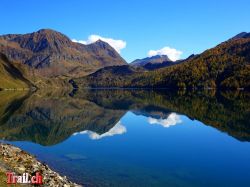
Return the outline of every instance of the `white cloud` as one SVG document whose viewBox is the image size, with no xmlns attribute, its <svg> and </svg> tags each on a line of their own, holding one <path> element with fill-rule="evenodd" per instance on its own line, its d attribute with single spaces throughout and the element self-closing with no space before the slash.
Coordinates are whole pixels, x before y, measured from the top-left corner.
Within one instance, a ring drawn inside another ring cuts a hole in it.
<svg viewBox="0 0 250 187">
<path fill-rule="evenodd" d="M 102 138 L 116 135 L 123 134 L 127 132 L 126 127 L 122 125 L 120 121 L 117 124 L 107 132 L 100 135 L 95 132 L 87 130 L 77 133 L 72 134 L 74 135 L 81 134 L 88 134 L 89 138 L 93 140 L 97 140 Z"/>
<path fill-rule="evenodd" d="M 86 45 L 87 44 L 86 41 L 80 40 L 72 39 L 73 42 L 80 43 Z"/>
<path fill-rule="evenodd" d="M 179 60 L 183 52 L 181 51 L 179 51 L 173 48 L 167 47 L 163 47 L 162 49 L 156 50 L 150 50 L 148 53 L 148 55 L 149 57 L 157 55 L 166 55 L 173 61 Z"/>
<path fill-rule="evenodd" d="M 78 40 L 74 39 L 71 41 L 81 43 L 86 45 L 89 44 L 96 42 L 97 40 L 101 40 L 108 43 L 111 46 L 119 53 L 122 52 L 120 51 L 126 47 L 126 42 L 122 40 L 117 40 L 115 39 L 102 37 L 98 35 L 90 35 L 86 41 L 82 40 Z"/>
<path fill-rule="evenodd" d="M 149 123 L 152 124 L 157 124 L 161 125 L 166 128 L 182 123 L 182 119 L 181 121 L 180 116 L 175 113 L 171 113 L 168 117 L 167 119 L 157 119 L 149 117 L 148 120 Z"/>
</svg>

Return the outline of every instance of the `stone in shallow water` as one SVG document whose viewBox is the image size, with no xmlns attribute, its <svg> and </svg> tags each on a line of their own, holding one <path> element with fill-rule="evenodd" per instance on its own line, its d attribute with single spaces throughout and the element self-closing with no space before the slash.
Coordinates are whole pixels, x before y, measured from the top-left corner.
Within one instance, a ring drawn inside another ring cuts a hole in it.
<svg viewBox="0 0 250 187">
<path fill-rule="evenodd" d="M 70 160 L 86 160 L 87 158 L 88 157 L 78 154 L 66 154 L 65 157 Z"/>
</svg>

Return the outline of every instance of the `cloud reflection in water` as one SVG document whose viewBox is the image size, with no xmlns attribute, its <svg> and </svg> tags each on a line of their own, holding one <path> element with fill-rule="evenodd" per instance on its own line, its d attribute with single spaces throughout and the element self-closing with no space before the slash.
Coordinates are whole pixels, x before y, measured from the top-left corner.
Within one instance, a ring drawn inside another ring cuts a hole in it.
<svg viewBox="0 0 250 187">
<path fill-rule="evenodd" d="M 108 137 L 116 135 L 120 135 L 126 133 L 127 131 L 126 127 L 123 125 L 122 124 L 120 120 L 116 125 L 107 132 L 102 134 L 98 134 L 95 132 L 87 130 L 81 132 L 75 133 L 72 135 L 82 134 L 86 134 L 88 135 L 90 139 L 95 140 L 101 139 L 105 137 Z"/>
<path fill-rule="evenodd" d="M 150 117 L 148 118 L 148 122 L 151 124 L 158 124 L 166 128 L 171 127 L 169 126 L 174 126 L 183 122 L 182 121 L 180 118 L 180 115 L 179 115 L 175 113 L 171 113 L 168 117 L 169 118 L 163 119 L 162 118 L 158 119 Z"/>
</svg>

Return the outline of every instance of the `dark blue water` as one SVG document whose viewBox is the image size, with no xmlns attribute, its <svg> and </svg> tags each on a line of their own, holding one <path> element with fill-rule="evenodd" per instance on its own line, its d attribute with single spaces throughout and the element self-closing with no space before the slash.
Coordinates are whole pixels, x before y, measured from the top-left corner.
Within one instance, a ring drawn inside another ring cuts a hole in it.
<svg viewBox="0 0 250 187">
<path fill-rule="evenodd" d="M 99 133 L 90 128 L 85 128 L 72 134 L 58 143 L 53 142 L 49 145 L 42 145 L 44 141 L 39 142 L 42 138 L 35 139 L 34 143 L 28 138 L 9 142 L 37 156 L 38 159 L 47 163 L 50 167 L 78 183 L 93 186 L 226 186 L 250 186 L 250 144 L 248 140 L 249 114 L 248 102 L 243 97 L 227 101 L 213 100 L 214 96 L 203 96 L 198 101 L 192 98 L 183 96 L 177 98 L 173 96 L 167 103 L 164 97 L 159 99 L 159 95 L 147 94 L 141 103 L 137 100 L 142 94 L 135 98 L 130 96 L 130 100 L 111 97 L 113 102 L 97 95 L 89 97 L 81 98 L 82 102 L 86 104 L 85 99 L 99 108 L 92 107 L 94 111 L 88 111 L 88 115 L 93 115 L 100 125 L 104 125 L 101 129 L 105 129 L 103 132 Z M 83 108 L 73 111 L 70 106 L 75 103 L 72 99 L 62 110 L 67 112 L 67 118 L 72 119 L 61 124 L 59 120 L 65 120 L 66 113 L 60 117 L 55 117 L 56 113 L 48 104 L 46 106 L 50 108 L 50 114 L 44 105 L 39 107 L 45 107 L 41 115 L 35 117 L 30 111 L 38 106 L 30 106 L 22 109 L 25 113 L 15 112 L 16 117 L 9 120 L 25 123 L 29 121 L 31 115 L 34 122 L 31 129 L 29 125 L 23 127 L 21 132 L 33 132 L 29 129 L 35 130 L 33 136 L 37 136 L 36 125 L 41 125 L 44 120 L 63 125 L 74 122 L 78 125 L 85 121 L 90 116 L 82 117 L 88 108 Z M 114 119 L 107 118 L 107 110 L 110 117 L 117 116 L 117 112 L 122 115 Z M 47 138 L 53 133 L 57 133 L 58 129 L 47 134 Z M 243 112 L 241 117 L 237 116 L 237 110 Z M 78 110 L 83 110 L 82 114 L 74 115 Z M 106 130 L 105 124 L 113 124 Z M 106 113 L 100 112 L 100 106 Z M 242 106 L 236 110 L 235 106 Z M 214 121 L 214 124 L 205 123 Z M 238 123 L 244 123 L 241 127 Z M 204 107 L 199 106 L 204 103 Z M 186 115 L 183 111 L 188 111 Z"/>
</svg>

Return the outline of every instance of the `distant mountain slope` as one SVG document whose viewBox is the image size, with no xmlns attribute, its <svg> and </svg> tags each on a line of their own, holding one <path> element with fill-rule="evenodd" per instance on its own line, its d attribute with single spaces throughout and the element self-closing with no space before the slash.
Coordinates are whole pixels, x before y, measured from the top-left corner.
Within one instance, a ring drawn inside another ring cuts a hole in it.
<svg viewBox="0 0 250 187">
<path fill-rule="evenodd" d="M 124 59 L 108 44 L 100 40 L 94 43 L 87 45 L 73 42 L 66 36 L 56 31 L 47 29 L 43 29 L 36 32 L 28 34 L 9 34 L 0 36 L 0 52 L 4 53 L 10 60 L 20 62 L 34 69 L 37 74 L 44 76 L 57 76 L 64 75 L 72 77 L 77 77 L 85 75 L 107 66 L 120 65 L 125 65 L 126 63 Z"/>
<path fill-rule="evenodd" d="M 135 73 L 128 76 L 120 76 L 118 82 L 116 73 L 113 76 L 109 75 L 109 81 L 102 81 L 93 75 L 90 75 L 84 78 L 76 79 L 76 83 L 81 87 L 85 87 L 90 85 L 93 87 L 141 87 L 174 88 L 174 89 L 181 88 L 193 89 L 202 88 L 234 89 L 242 88 L 250 90 L 250 38 L 248 33 L 241 35 L 239 35 L 217 46 L 202 53 L 202 54 L 193 56 L 184 61 L 180 64 L 173 66 L 162 68 L 161 69 L 149 72 Z M 97 76 L 104 77 L 104 75 L 99 75 Z"/>
<path fill-rule="evenodd" d="M 135 66 L 144 66 L 149 63 L 154 64 L 159 64 L 167 61 L 168 62 L 172 62 L 168 57 L 167 55 L 158 55 L 154 56 L 141 59 L 137 59 L 130 63 L 130 65 Z"/>
<path fill-rule="evenodd" d="M 175 65 L 179 64 L 183 62 L 188 59 L 192 58 L 196 55 L 192 54 L 194 55 L 190 55 L 187 59 L 183 60 L 171 61 L 168 57 L 167 55 L 158 55 L 150 57 L 149 57 L 142 59 L 138 59 L 130 63 L 129 65 L 136 67 L 142 67 L 146 70 L 150 70 L 149 71 L 158 69 Z"/>
<path fill-rule="evenodd" d="M 22 73 L 8 60 L 6 56 L 1 53 L 0 54 L 0 89 L 19 89 L 28 88 L 32 85 L 31 84 L 27 79 L 23 77 Z"/>
<path fill-rule="evenodd" d="M 130 63 L 131 66 L 138 67 L 142 67 L 146 70 L 153 70 L 161 68 L 170 66 L 175 65 L 181 62 L 182 61 L 178 61 L 174 62 L 169 59 L 167 55 L 157 55 L 155 56 L 149 57 L 141 59 L 138 59 Z"/>
<path fill-rule="evenodd" d="M 88 83 L 87 87 L 119 87 L 120 84 L 124 84 L 125 83 L 124 80 L 125 77 L 132 77 L 136 74 L 139 74 L 145 72 L 145 69 L 139 67 L 135 67 L 127 65 L 123 65 L 125 66 L 118 66 L 106 67 L 99 70 L 89 76 L 88 77 Z M 78 79 L 74 79 L 74 81 L 77 80 L 77 85 L 79 82 L 79 80 L 85 80 L 85 78 L 80 78 Z M 98 85 L 98 86 L 96 85 L 97 83 Z M 126 86 L 129 87 L 129 86 L 130 85 Z"/>
</svg>

